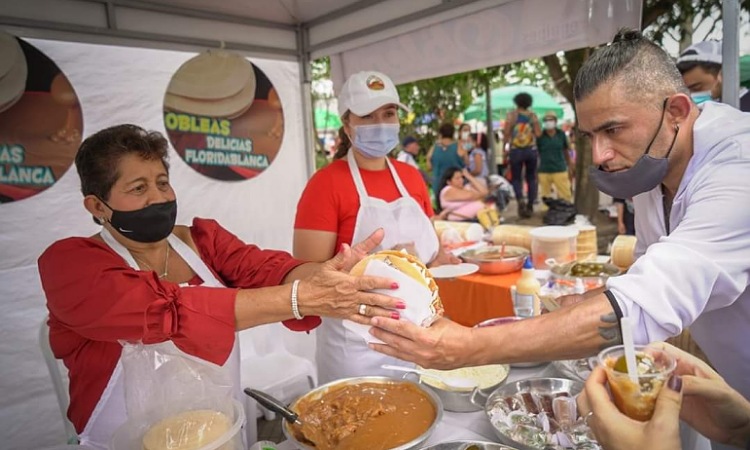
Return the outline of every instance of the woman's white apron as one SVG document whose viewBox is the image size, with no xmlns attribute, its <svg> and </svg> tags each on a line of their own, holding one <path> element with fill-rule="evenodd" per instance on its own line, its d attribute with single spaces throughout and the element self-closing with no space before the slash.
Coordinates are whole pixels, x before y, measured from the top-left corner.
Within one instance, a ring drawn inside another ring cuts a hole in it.
<svg viewBox="0 0 750 450">
<path fill-rule="evenodd" d="M 355 150 L 351 149 L 347 155 L 347 162 L 359 196 L 360 207 L 357 214 L 352 243 L 357 243 L 362 241 L 379 228 L 383 228 L 385 232 L 384 240 L 375 251 L 392 248 L 397 245 L 413 243 L 419 258 L 426 263 L 430 261 L 437 255 L 439 243 L 432 223 L 416 200 L 408 193 L 388 158 L 385 162 L 402 197 L 390 203 L 368 195 L 353 154 Z M 317 331 L 317 359 L 320 384 L 342 378 L 380 375 L 393 376 L 394 372 L 380 368 L 381 364 L 413 365 L 369 349 L 363 339 L 343 326 L 342 320 L 325 318 Z"/>
<path fill-rule="evenodd" d="M 85 428 L 79 436 L 79 443 L 97 449 L 108 449 L 115 430 L 127 421 L 127 416 L 124 389 L 122 364 L 119 360 L 110 379 Z M 169 235 L 168 243 L 203 281 L 202 287 L 225 287 L 191 248 L 175 235 Z M 236 334 L 232 352 L 221 369 L 226 370 L 236 389 L 235 397 L 242 402 L 240 380 L 240 355 L 238 341 Z M 113 237 L 107 230 L 103 228 L 101 235 L 105 242 L 129 264 L 134 269 L 140 270 L 135 260 L 128 250 Z"/>
</svg>

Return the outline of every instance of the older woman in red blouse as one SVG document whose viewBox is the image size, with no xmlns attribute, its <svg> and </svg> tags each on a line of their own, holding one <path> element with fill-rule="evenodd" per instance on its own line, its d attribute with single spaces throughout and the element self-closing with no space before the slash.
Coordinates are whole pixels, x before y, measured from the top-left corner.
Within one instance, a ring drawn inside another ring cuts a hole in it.
<svg viewBox="0 0 750 450">
<path fill-rule="evenodd" d="M 121 340 L 142 342 L 146 344 L 170 342 L 182 351 L 223 367 L 239 383 L 239 355 L 235 331 L 280 320 L 293 330 L 310 330 L 319 324 L 319 316 L 345 318 L 367 324 L 368 316 L 389 315 L 400 299 L 363 291 L 395 288 L 393 280 L 371 277 L 352 277 L 346 271 L 382 239 L 382 230 L 375 233 L 360 245 L 345 249 L 325 263 L 302 263 L 283 251 L 264 250 L 244 243 L 213 220 L 195 218 L 191 226 L 176 226 L 176 196 L 169 182 L 166 140 L 160 134 L 132 125 L 119 125 L 98 132 L 83 142 L 75 159 L 84 197 L 84 205 L 103 229 L 94 236 L 62 239 L 49 247 L 39 259 L 39 269 L 49 311 L 50 342 L 53 352 L 69 368 L 71 401 L 68 415 L 75 426 L 82 444 L 106 448 L 116 427 L 127 420 L 121 374 Z M 367 305 L 364 316 L 360 305 Z"/>
</svg>

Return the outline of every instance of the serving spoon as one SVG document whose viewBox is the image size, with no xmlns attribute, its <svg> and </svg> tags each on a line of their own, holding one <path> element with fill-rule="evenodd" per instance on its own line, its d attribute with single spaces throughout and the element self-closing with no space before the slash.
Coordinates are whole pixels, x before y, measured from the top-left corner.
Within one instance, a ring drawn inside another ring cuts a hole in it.
<svg viewBox="0 0 750 450">
<path fill-rule="evenodd" d="M 467 390 L 476 388 L 477 384 L 475 381 L 468 378 L 458 377 L 449 377 L 437 375 L 427 371 L 414 368 L 399 366 L 385 364 L 381 366 L 384 369 L 410 373 L 412 373 L 437 380 L 449 387 L 461 390 Z"/>
</svg>

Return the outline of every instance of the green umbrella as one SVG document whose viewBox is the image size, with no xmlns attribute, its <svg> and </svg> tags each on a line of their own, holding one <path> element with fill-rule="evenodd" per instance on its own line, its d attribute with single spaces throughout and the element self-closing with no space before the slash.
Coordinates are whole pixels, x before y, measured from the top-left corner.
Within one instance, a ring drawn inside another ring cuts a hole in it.
<svg viewBox="0 0 750 450">
<path fill-rule="evenodd" d="M 516 107 L 512 100 L 518 93 L 525 92 L 532 96 L 533 101 L 531 109 L 540 116 L 549 111 L 553 111 L 559 119 L 562 119 L 563 113 L 563 108 L 552 96 L 542 89 L 534 86 L 525 86 L 517 85 L 498 88 L 491 90 L 492 121 L 499 121 L 504 120 L 507 113 Z M 476 99 L 472 105 L 464 111 L 464 120 L 475 120 L 486 121 L 486 109 L 485 96 Z"/>
<path fill-rule="evenodd" d="M 316 108 L 314 111 L 314 116 L 315 128 L 321 130 L 338 130 L 342 125 L 341 121 L 337 113 L 332 111 L 328 109 L 324 109 Z"/>
<path fill-rule="evenodd" d="M 745 55 L 740 58 L 740 84 L 746 88 L 750 88 L 750 55 Z"/>
</svg>

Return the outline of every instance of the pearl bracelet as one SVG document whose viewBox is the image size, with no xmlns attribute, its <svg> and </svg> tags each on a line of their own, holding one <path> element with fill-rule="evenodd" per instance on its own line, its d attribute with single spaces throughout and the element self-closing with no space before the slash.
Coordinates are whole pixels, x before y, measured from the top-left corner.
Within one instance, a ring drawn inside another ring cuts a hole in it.
<svg viewBox="0 0 750 450">
<path fill-rule="evenodd" d="M 297 295 L 298 287 L 300 280 L 294 280 L 292 285 L 291 300 L 291 307 L 293 315 L 295 319 L 299 320 L 303 319 L 304 316 L 300 314 L 298 306 L 298 299 Z"/>
</svg>

